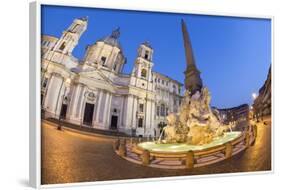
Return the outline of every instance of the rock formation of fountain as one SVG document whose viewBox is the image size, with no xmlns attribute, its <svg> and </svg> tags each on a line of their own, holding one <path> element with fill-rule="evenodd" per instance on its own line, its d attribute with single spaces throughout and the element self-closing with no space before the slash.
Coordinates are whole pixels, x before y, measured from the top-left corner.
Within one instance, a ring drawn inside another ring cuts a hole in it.
<svg viewBox="0 0 281 190">
<path fill-rule="evenodd" d="M 178 113 L 173 113 L 168 115 L 167 118 L 168 124 L 163 130 L 165 134 L 162 143 L 186 143 L 195 145 L 199 145 L 206 144 L 212 141 L 216 137 L 222 136 L 226 130 L 233 128 L 231 125 L 223 125 L 219 118 L 213 113 L 210 107 L 210 96 L 209 92 L 207 88 L 202 88 L 202 91 L 196 91 L 196 93 L 192 95 L 189 91 L 186 92 L 182 103 Z"/>
<path fill-rule="evenodd" d="M 167 116 L 168 125 L 163 129 L 164 133 L 164 140 L 160 140 L 163 134 L 161 134 L 158 142 L 165 143 L 186 143 L 194 145 L 199 145 L 206 144 L 212 141 L 216 137 L 222 136 L 226 130 L 230 129 L 231 131 L 232 125 L 223 125 L 219 117 L 215 115 L 212 111 L 210 107 L 210 103 L 211 97 L 209 92 L 207 88 L 203 86 L 202 81 L 200 77 L 200 72 L 197 68 L 195 62 L 190 41 L 185 22 L 182 19 L 182 32 L 183 34 L 185 51 L 187 67 L 185 73 L 185 85 L 186 91 L 178 113 L 173 113 Z"/>
</svg>

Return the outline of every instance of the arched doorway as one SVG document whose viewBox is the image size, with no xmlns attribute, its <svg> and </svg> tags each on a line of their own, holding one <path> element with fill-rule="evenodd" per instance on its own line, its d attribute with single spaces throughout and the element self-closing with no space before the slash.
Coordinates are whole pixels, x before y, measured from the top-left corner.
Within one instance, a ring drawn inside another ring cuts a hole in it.
<svg viewBox="0 0 281 190">
<path fill-rule="evenodd" d="M 95 105 L 96 104 L 86 103 L 85 106 L 83 120 L 83 124 L 88 125 L 92 125 L 93 118 Z"/>
<path fill-rule="evenodd" d="M 112 114 L 111 121 L 111 129 L 116 130 L 117 129 L 118 117 L 119 116 L 113 115 Z"/>
<path fill-rule="evenodd" d="M 117 108 L 114 108 L 111 114 L 112 114 L 111 117 L 111 122 L 110 127 L 112 130 L 116 130 L 118 127 L 118 114 L 119 112 Z"/>
</svg>

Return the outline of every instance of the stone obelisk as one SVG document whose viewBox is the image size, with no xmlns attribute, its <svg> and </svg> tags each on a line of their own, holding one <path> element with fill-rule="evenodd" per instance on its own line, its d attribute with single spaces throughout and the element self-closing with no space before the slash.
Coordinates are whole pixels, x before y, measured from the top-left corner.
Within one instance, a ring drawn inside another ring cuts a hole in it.
<svg viewBox="0 0 281 190">
<path fill-rule="evenodd" d="M 181 21 L 183 37 L 184 41 L 184 45 L 186 58 L 186 62 L 187 66 L 185 72 L 184 71 L 185 77 L 185 86 L 186 90 L 189 90 L 192 96 L 196 91 L 201 91 L 202 86 L 202 81 L 200 77 L 200 72 L 197 68 L 196 66 L 194 57 L 192 49 L 191 43 L 187 29 L 186 25 L 183 19 Z"/>
</svg>

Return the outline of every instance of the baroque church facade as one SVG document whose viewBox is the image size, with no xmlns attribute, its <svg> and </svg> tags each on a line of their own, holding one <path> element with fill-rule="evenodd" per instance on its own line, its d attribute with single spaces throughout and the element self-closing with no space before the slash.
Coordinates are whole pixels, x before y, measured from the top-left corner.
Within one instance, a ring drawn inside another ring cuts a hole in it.
<svg viewBox="0 0 281 190">
<path fill-rule="evenodd" d="M 177 112 L 182 99 L 181 92 L 182 84 L 179 82 L 157 72 L 152 71 L 153 65 L 153 49 L 149 43 L 145 42 L 139 45 L 133 69 L 130 74 L 124 74 L 123 69 L 126 63 L 126 59 L 124 55 L 118 39 L 120 35 L 119 29 L 114 30 L 111 34 L 97 41 L 91 45 L 87 46 L 83 60 L 76 59 L 72 54 L 73 49 L 77 46 L 79 39 L 87 28 L 88 22 L 88 18 L 77 18 L 72 23 L 62 34 L 59 38 L 53 36 L 43 35 L 41 41 L 41 51 L 42 57 L 41 62 L 41 104 L 45 118 L 51 118 L 62 119 L 68 122 L 82 126 L 88 127 L 92 127 L 103 130 L 116 130 L 130 135 L 139 136 L 159 136 L 160 130 L 159 125 L 166 123 L 167 114 L 173 112 Z"/>
</svg>

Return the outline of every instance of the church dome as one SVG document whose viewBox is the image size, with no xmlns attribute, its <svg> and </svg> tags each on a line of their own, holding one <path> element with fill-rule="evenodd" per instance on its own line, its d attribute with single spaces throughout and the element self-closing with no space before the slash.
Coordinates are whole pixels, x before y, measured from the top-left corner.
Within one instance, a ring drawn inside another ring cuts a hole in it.
<svg viewBox="0 0 281 190">
<path fill-rule="evenodd" d="M 107 44 L 112 46 L 117 47 L 121 50 L 122 50 L 122 48 L 118 40 L 118 39 L 120 35 L 120 29 L 119 27 L 113 31 L 112 30 L 112 34 L 103 38 L 97 41 L 101 41 Z"/>
</svg>

